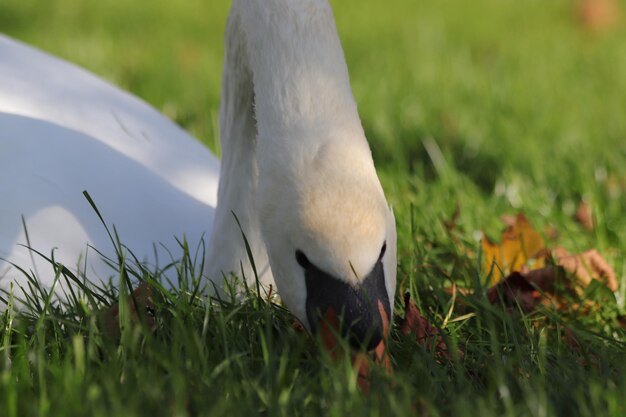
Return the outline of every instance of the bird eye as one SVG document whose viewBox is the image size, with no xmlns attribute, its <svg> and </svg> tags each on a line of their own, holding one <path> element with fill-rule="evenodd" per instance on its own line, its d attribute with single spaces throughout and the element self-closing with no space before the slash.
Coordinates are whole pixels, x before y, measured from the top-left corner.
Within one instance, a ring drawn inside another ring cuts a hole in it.
<svg viewBox="0 0 626 417">
<path fill-rule="evenodd" d="M 386 251 L 386 246 L 387 248 L 386 242 L 386 240 L 383 244 L 378 260 L 379 261 L 381 261 Z"/>
<path fill-rule="evenodd" d="M 307 269 L 311 264 L 310 262 L 304 253 L 300 250 L 296 250 L 295 254 L 296 260 L 299 265 L 305 269 Z"/>
</svg>

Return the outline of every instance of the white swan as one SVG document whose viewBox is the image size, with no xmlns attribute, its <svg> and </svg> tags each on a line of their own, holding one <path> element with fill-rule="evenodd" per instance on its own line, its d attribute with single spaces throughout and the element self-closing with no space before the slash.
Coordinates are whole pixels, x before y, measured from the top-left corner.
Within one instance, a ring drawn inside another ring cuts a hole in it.
<svg viewBox="0 0 626 417">
<path fill-rule="evenodd" d="M 254 279 L 242 237 L 242 230 L 248 239 L 263 284 L 275 282 L 284 304 L 313 332 L 320 314 L 331 308 L 349 322 L 351 340 L 373 347 L 382 338 L 383 316 L 391 317 L 396 281 L 396 225 L 379 182 L 351 92 L 347 69 L 328 0 L 234 0 L 227 24 L 220 125 L 223 156 L 219 176 L 219 197 L 216 202 L 218 161 L 202 146 L 145 104 L 77 68 L 4 37 L 0 39 L 0 257 L 28 269 L 34 269 L 49 286 L 51 277 L 42 272 L 47 266 L 18 243 L 26 243 L 21 217 L 25 220 L 32 247 L 46 253 L 57 247 L 56 260 L 74 266 L 89 242 L 110 256 L 108 237 L 81 192 L 86 189 L 95 200 L 108 223 L 115 224 L 122 240 L 134 253 L 149 262 L 155 262 L 154 243 L 175 246 L 174 236 L 185 235 L 193 246 L 205 234 L 210 234 L 205 275 L 218 283 L 233 272 Z M 93 251 L 87 255 L 87 276 L 105 278 L 110 272 Z M 0 263 L 0 284 L 5 288 L 24 277 L 7 263 Z"/>
</svg>

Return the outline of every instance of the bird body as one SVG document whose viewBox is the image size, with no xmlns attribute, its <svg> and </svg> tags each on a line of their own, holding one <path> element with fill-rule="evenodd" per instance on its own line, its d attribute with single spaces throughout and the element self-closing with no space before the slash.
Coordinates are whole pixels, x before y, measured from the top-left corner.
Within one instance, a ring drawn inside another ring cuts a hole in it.
<svg viewBox="0 0 626 417">
<path fill-rule="evenodd" d="M 155 250 L 164 264 L 168 261 L 167 249 L 176 251 L 177 243 L 175 237 L 188 239 L 192 248 L 209 235 L 215 206 L 220 163 L 205 147 L 144 102 L 75 66 L 0 35 L 0 259 L 0 287 L 7 290 L 11 284 L 25 286 L 26 277 L 12 263 L 27 271 L 34 271 L 45 286 L 51 287 L 55 272 L 47 260 L 29 251 L 28 245 L 49 257 L 55 248 L 55 259 L 74 271 L 83 269 L 91 280 L 107 280 L 115 273 L 88 244 L 114 259 L 115 251 L 103 225 L 81 191 L 89 192 L 109 226 L 115 225 L 122 241 L 141 260 L 156 265 Z"/>
<path fill-rule="evenodd" d="M 27 243 L 46 254 L 58 246 L 57 260 L 72 266 L 88 242 L 100 250 L 107 246 L 105 231 L 80 191 L 88 190 L 108 223 L 115 225 L 123 242 L 142 260 L 156 262 L 153 245 L 171 246 L 173 237 L 185 235 L 192 245 L 209 235 L 204 275 L 219 287 L 233 273 L 252 281 L 257 274 L 263 284 L 275 284 L 286 306 L 311 330 L 329 309 L 342 314 L 351 325 L 360 321 L 353 339 L 360 342 L 374 334 L 373 341 L 382 338 L 383 322 L 391 316 L 396 279 L 396 223 L 380 185 L 350 87 L 348 72 L 329 3 L 325 0 L 234 0 L 227 24 L 220 118 L 221 166 L 206 149 L 144 103 L 77 68 L 3 37 L 0 43 L 0 193 L 11 192 L 0 225 L 0 256 L 26 268 L 31 254 L 15 243 Z M 11 266 L 0 281 L 3 286 L 17 278 Z M 86 264 L 100 277 L 107 275 L 95 260 Z M 19 226 L 23 215 L 30 241 Z M 253 255 L 255 269 L 249 260 L 248 247 Z"/>
</svg>

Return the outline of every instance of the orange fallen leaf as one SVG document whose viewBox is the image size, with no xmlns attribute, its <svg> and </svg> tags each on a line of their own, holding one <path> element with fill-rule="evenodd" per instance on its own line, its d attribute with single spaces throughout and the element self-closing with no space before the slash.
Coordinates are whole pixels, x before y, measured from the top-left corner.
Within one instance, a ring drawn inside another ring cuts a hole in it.
<svg viewBox="0 0 626 417">
<path fill-rule="evenodd" d="M 618 282 L 615 272 L 596 250 L 590 250 L 574 256 L 562 248 L 556 248 L 552 254 L 547 250 L 540 234 L 534 230 L 528 221 L 521 213 L 514 217 L 504 215 L 503 220 L 507 226 L 502 235 L 501 244 L 495 244 L 485 238 L 482 242 L 484 256 L 483 267 L 491 273 L 493 285 L 488 291 L 487 296 L 491 303 L 499 301 L 509 307 L 519 306 L 526 311 L 530 311 L 539 303 L 556 302 L 558 308 L 563 308 L 561 297 L 555 295 L 555 291 L 558 281 L 565 277 L 565 271 L 574 277 L 575 281 L 562 281 L 563 287 L 569 291 L 587 287 L 594 279 L 604 283 L 612 292 L 618 289 Z M 587 203 L 581 203 L 576 216 L 585 228 L 593 227 L 591 211 Z M 557 265 L 545 265 L 549 259 Z"/>
<path fill-rule="evenodd" d="M 491 272 L 491 283 L 495 285 L 515 272 L 525 275 L 540 270 L 544 277 L 555 276 L 555 270 L 546 269 L 546 261 L 550 256 L 550 252 L 545 248 L 545 244 L 540 234 L 534 230 L 524 215 L 520 213 L 514 218 L 510 216 L 503 216 L 503 220 L 508 227 L 503 231 L 500 245 L 492 242 L 485 237 L 481 242 L 483 253 L 483 267 L 485 271 Z M 556 248 L 552 254 L 552 258 L 568 272 L 575 276 L 579 285 L 585 288 L 594 279 L 604 283 L 613 291 L 617 291 L 618 283 L 616 275 L 612 268 L 596 250 L 590 250 L 574 256 L 562 248 Z M 582 202 L 579 207 L 577 216 L 585 227 L 593 227 L 591 213 L 588 204 Z"/>
<path fill-rule="evenodd" d="M 500 244 L 494 243 L 485 237 L 481 242 L 483 254 L 483 266 L 485 271 L 491 271 L 491 283 L 498 283 L 506 276 L 515 271 L 520 272 L 544 267 L 546 251 L 543 239 L 538 232 L 534 230 L 524 215 L 520 213 L 514 218 L 505 218 L 508 227 L 504 230 Z"/>
<path fill-rule="evenodd" d="M 573 255 L 563 248 L 558 247 L 554 250 L 553 255 L 556 259 L 559 265 L 572 274 L 577 278 L 579 284 L 584 287 L 588 286 L 593 279 L 603 282 L 609 289 L 615 292 L 619 286 L 616 274 L 612 268 L 600 254 L 595 249 L 589 250 L 581 254 Z"/>
<path fill-rule="evenodd" d="M 488 289 L 487 294 L 488 299 L 493 305 L 500 300 L 506 307 L 514 307 L 518 305 L 526 312 L 532 311 L 538 303 L 554 301 L 548 296 L 555 295 L 558 281 L 564 277 L 566 271 L 576 278 L 576 285 L 571 285 L 571 281 L 564 281 L 563 285 L 571 291 L 575 288 L 587 287 L 593 279 L 603 282 L 609 289 L 615 292 L 618 288 L 618 282 L 614 271 L 596 250 L 592 250 L 576 255 L 572 255 L 563 248 L 557 248 L 554 252 L 558 265 L 550 265 L 544 268 L 528 271 L 524 273 L 514 272 L 509 275 L 503 280 L 494 286 Z M 561 303 L 558 308 L 564 308 Z"/>
</svg>

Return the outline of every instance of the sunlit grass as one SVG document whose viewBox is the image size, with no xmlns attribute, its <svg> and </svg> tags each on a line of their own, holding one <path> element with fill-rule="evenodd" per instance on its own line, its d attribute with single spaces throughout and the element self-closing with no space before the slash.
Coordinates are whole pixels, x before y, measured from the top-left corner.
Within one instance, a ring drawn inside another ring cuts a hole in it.
<svg viewBox="0 0 626 417">
<path fill-rule="evenodd" d="M 370 395 L 358 392 L 352 368 L 332 363 L 309 337 L 295 330 L 289 312 L 252 291 L 242 298 L 209 299 L 192 283 L 197 282 L 199 268 L 195 250 L 180 248 L 182 260 L 174 266 L 187 289 L 173 292 L 160 285 L 159 275 L 129 259 L 122 270 L 119 258 L 112 261 L 122 282 L 146 283 L 154 290 L 157 307 L 157 329 L 122 318 L 121 340 L 104 335 L 99 313 L 129 294 L 126 288 L 85 289 L 62 309 L 37 288 L 30 307 L 20 315 L 8 309 L 0 320 L 0 416 L 290 415 L 604 416 L 626 416 L 625 335 L 614 319 L 624 312 L 626 234 L 626 120 L 624 115 L 626 83 L 625 24 L 603 32 L 589 32 L 577 22 L 573 1 L 410 1 L 382 2 L 332 1 L 350 72 L 352 86 L 383 185 L 397 216 L 399 245 L 398 279 L 433 324 L 441 327 L 452 306 L 452 318 L 474 313 L 441 329 L 448 346 L 465 354 L 442 362 L 433 348 L 420 345 L 393 328 L 390 345 L 394 374 L 374 369 Z M 146 2 L 57 0 L 46 2 L 4 0 L 0 6 L 0 30 L 87 68 L 145 99 L 216 151 L 223 33 L 229 1 Z M 538 231 L 554 226 L 560 235 L 556 243 L 576 252 L 597 247 L 617 272 L 622 284 L 616 300 L 591 292 L 584 294 L 602 307 L 582 316 L 547 308 L 531 314 L 505 313 L 485 300 L 478 241 L 483 231 L 495 238 L 502 226 L 499 217 L 523 211 Z M 588 233 L 572 219 L 577 205 L 583 198 L 592 205 L 596 229 Z M 477 290 L 473 296 L 459 296 L 453 307 L 448 289 L 453 282 Z M 460 215 L 452 233 L 443 226 L 459 205 Z M 71 279 L 70 271 L 57 269 L 59 280 Z M 400 296 L 395 311 L 402 316 Z"/>
</svg>

